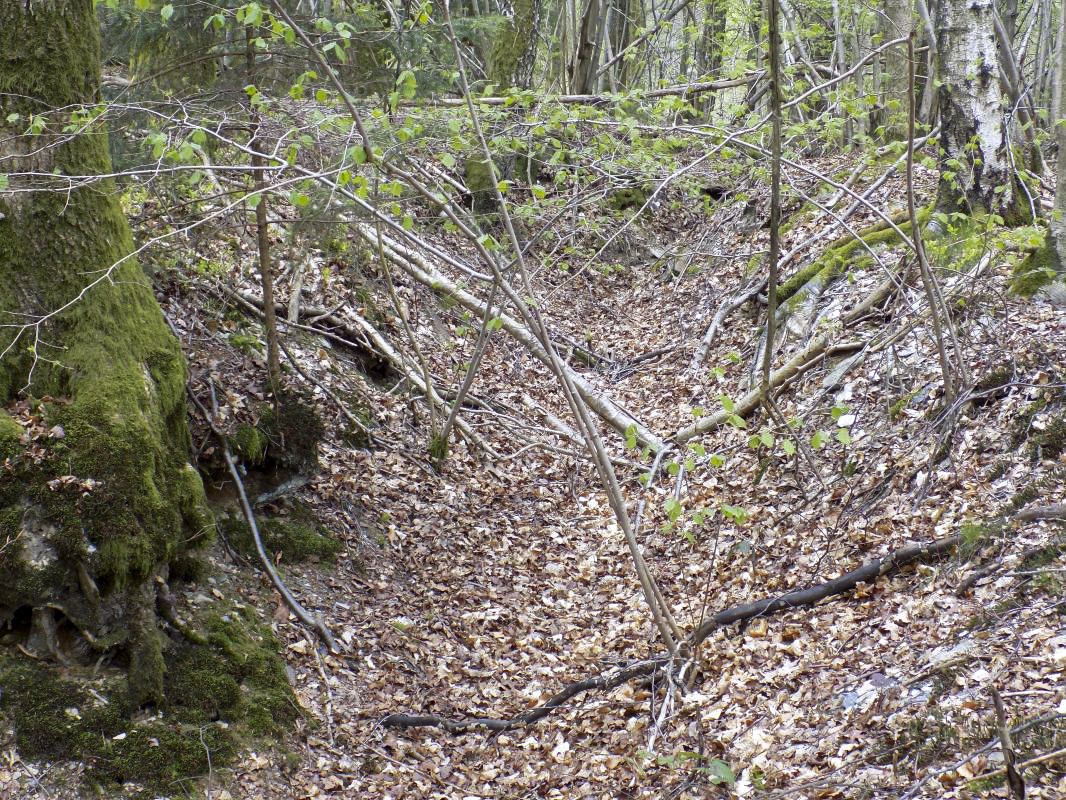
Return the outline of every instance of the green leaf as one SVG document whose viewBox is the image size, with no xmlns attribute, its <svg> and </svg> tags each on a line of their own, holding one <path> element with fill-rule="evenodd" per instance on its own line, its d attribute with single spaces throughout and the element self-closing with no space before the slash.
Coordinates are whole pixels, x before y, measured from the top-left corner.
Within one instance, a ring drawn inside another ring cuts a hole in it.
<svg viewBox="0 0 1066 800">
<path fill-rule="evenodd" d="M 683 510 L 679 501 L 673 497 L 669 497 L 665 502 L 664 507 L 671 522 L 676 522 L 681 515 Z"/>
<path fill-rule="evenodd" d="M 167 23 L 173 16 L 175 10 L 172 4 L 168 3 L 160 8 L 160 14 L 163 24 Z"/>
<path fill-rule="evenodd" d="M 734 774 L 730 766 L 725 762 L 719 759 L 712 759 L 705 769 L 712 783 L 734 785 L 736 781 Z"/>
<path fill-rule="evenodd" d="M 846 446 L 851 444 L 852 440 L 849 433 L 846 429 L 839 429 L 836 434 L 836 437 L 841 444 Z"/>
<path fill-rule="evenodd" d="M 353 160 L 357 165 L 361 165 L 365 163 L 367 159 L 367 155 L 365 149 L 361 146 L 357 146 L 352 148 L 351 152 Z"/>
<path fill-rule="evenodd" d="M 670 460 L 665 466 L 667 472 L 672 476 L 677 476 L 680 470 L 680 465 L 676 461 Z"/>
<path fill-rule="evenodd" d="M 486 325 L 486 329 L 491 332 L 502 328 L 503 323 L 501 318 L 497 317 L 490 319 Z"/>
<path fill-rule="evenodd" d="M 691 443 L 688 445 L 690 450 L 698 456 L 702 457 L 706 455 L 705 447 L 701 443 L 695 442 L 697 443 Z"/>
<path fill-rule="evenodd" d="M 813 449 L 820 449 L 825 445 L 829 438 L 829 434 L 827 432 L 819 430 L 811 438 L 810 443 Z"/>
<path fill-rule="evenodd" d="M 796 447 L 794 443 L 791 439 L 786 439 L 782 441 L 781 447 L 784 453 L 789 456 L 794 455 L 796 451 Z"/>
<path fill-rule="evenodd" d="M 735 414 L 731 414 L 727 419 L 727 423 L 736 427 L 742 429 L 747 427 L 747 423 L 739 415 Z"/>
<path fill-rule="evenodd" d="M 724 410 L 731 413 L 735 410 L 735 402 L 731 398 L 726 395 L 722 394 L 718 398 Z"/>
<path fill-rule="evenodd" d="M 759 437 L 762 444 L 767 447 L 772 447 L 774 443 L 774 436 L 769 430 L 765 430 L 765 429 L 760 432 Z"/>
<path fill-rule="evenodd" d="M 441 163 L 447 168 L 453 168 L 456 164 L 456 159 L 449 153 L 445 153 L 440 156 Z"/>
<path fill-rule="evenodd" d="M 713 454 L 710 458 L 710 463 L 712 467 L 717 468 L 721 468 L 727 462 L 724 456 L 717 454 Z"/>
</svg>

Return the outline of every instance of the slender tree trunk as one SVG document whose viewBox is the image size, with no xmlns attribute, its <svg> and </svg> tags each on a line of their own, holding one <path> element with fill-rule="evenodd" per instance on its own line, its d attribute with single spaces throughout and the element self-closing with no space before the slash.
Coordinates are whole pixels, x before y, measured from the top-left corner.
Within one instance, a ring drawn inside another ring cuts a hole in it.
<svg viewBox="0 0 1066 800">
<path fill-rule="evenodd" d="M 1049 117 L 1049 121 L 1062 118 L 1063 99 L 1063 65 L 1066 61 L 1066 6 L 1060 4 L 1057 25 L 1059 32 L 1055 42 L 1055 54 L 1053 72 L 1054 76 L 1051 88 L 1051 113 Z"/>
<path fill-rule="evenodd" d="M 898 48 L 886 52 L 884 56 L 885 65 L 884 74 L 883 94 L 884 110 L 881 123 L 884 127 L 883 138 L 887 141 L 899 140 L 906 136 L 907 114 L 908 103 L 907 94 L 909 65 Z M 914 13 L 913 0 L 885 0 L 884 17 L 880 17 L 883 41 L 889 40 L 908 35 L 913 27 Z"/>
<path fill-rule="evenodd" d="M 1052 242 L 1058 259 L 1060 275 L 1066 268 L 1066 121 L 1061 115 L 1055 120 L 1059 123 L 1055 127 L 1055 135 L 1058 151 L 1056 170 L 1056 189 L 1053 213 L 1049 223 Z M 1060 56 L 1058 64 L 1058 81 L 1060 86 L 1066 85 L 1066 58 L 1063 49 L 1063 43 L 1060 39 L 1059 47 Z M 1060 9 L 1060 14 L 1066 15 L 1066 9 Z M 1063 28 L 1060 27 L 1060 38 Z"/>
<path fill-rule="evenodd" d="M 572 82 L 572 91 L 579 94 L 588 94 L 595 93 L 597 84 L 596 75 L 606 14 L 605 9 L 605 0 L 587 0 L 578 31 Z"/>
<path fill-rule="evenodd" d="M 924 41 L 928 48 L 927 65 L 927 73 L 923 88 L 921 105 L 916 118 L 932 128 L 937 108 L 935 103 L 937 95 L 936 82 L 938 75 L 938 45 L 933 21 L 926 0 L 916 0 L 916 5 L 922 28 L 924 32 Z"/>
<path fill-rule="evenodd" d="M 254 177 L 253 188 L 257 202 L 255 210 L 256 215 L 257 250 L 264 309 L 264 325 L 267 342 L 267 376 L 271 391 L 276 401 L 281 382 L 280 355 L 274 298 L 273 268 L 268 217 L 267 181 L 264 160 L 255 154 L 251 159 Z M 257 78 L 253 28 L 249 27 L 247 31 L 247 75 L 250 86 L 254 86 Z M 259 137 L 260 121 L 252 99 L 251 121 L 254 133 L 250 146 L 253 151 L 262 153 L 263 143 Z"/>
<path fill-rule="evenodd" d="M 61 134 L 74 107 L 97 101 L 100 73 L 98 32 L 93 0 L 23 0 L 0 2 L 0 164 L 9 177 L 7 192 L 0 186 L 0 316 L 8 327 L 0 329 L 0 409 L 17 396 L 38 398 L 40 418 L 53 434 L 39 442 L 33 458 L 21 451 L 18 422 L 0 410 L 0 457 L 6 456 L 13 470 L 0 476 L 0 541 L 9 541 L 0 556 L 0 622 L 11 623 L 19 610 L 32 609 L 32 623 L 21 644 L 39 657 L 64 662 L 93 661 L 112 651 L 125 652 L 133 706 L 163 700 L 163 637 L 156 622 L 156 585 L 167 580 L 169 564 L 209 536 L 212 525 L 197 472 L 188 464 L 184 361 L 143 272 L 131 258 L 132 240 L 112 182 L 103 180 L 72 188 L 63 177 L 110 173 L 106 132 L 96 123 L 75 136 Z M 87 653 L 69 648 L 55 633 L 60 626 L 75 629 L 98 650 Z M 46 122 L 40 135 L 26 134 L 30 114 Z M 46 181 L 19 177 L 26 172 L 56 176 Z M 27 327 L 10 327 L 12 319 L 22 320 Z"/>
</svg>

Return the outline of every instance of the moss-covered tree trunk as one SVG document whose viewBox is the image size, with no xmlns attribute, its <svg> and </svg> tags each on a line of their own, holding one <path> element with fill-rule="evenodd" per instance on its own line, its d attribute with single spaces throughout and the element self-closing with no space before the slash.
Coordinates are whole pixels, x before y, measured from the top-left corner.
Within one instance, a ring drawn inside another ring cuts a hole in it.
<svg viewBox="0 0 1066 800">
<path fill-rule="evenodd" d="M 131 236 L 112 180 L 85 178 L 110 172 L 105 129 L 90 119 L 99 91 L 99 42 L 93 0 L 0 0 L 0 174 L 0 274 L 0 467 L 0 625 L 14 630 L 4 637 L 43 658 L 90 664 L 105 655 L 128 669 L 134 705 L 161 701 L 164 671 L 161 634 L 156 615 L 157 591 L 173 563 L 209 536 L 213 524 L 204 504 L 201 480 L 188 462 L 184 365 L 179 346 L 166 325 L 150 285 L 131 254 Z"/>
<path fill-rule="evenodd" d="M 511 88 L 528 89 L 531 85 L 536 57 L 541 6 L 543 0 L 516 0 L 513 4 L 513 16 L 504 24 L 496 35 L 491 53 L 489 79 L 501 91 Z"/>
</svg>

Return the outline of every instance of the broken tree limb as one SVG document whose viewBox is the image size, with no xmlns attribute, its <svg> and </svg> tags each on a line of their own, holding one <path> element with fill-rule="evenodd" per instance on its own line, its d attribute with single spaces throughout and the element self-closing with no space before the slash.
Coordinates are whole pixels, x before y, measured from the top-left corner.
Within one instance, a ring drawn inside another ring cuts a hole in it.
<svg viewBox="0 0 1066 800">
<path fill-rule="evenodd" d="M 771 598 L 767 598 L 720 612 L 703 623 L 689 636 L 693 648 L 719 628 L 795 608 L 811 606 L 827 598 L 853 589 L 860 583 L 871 583 L 879 577 L 894 572 L 911 563 L 939 556 L 954 551 L 962 540 L 962 535 L 955 535 L 923 544 L 911 543 L 884 556 L 869 560 L 857 569 L 813 587 L 797 590 Z"/>
<path fill-rule="evenodd" d="M 340 651 L 330 631 L 320 619 L 306 610 L 287 587 L 274 567 L 270 557 L 266 554 L 251 506 L 228 446 L 222 437 L 223 453 L 228 469 L 235 482 L 245 517 L 251 531 L 259 559 L 275 588 L 300 622 L 315 630 L 332 653 L 339 653 Z"/>
<path fill-rule="evenodd" d="M 724 409 L 712 415 L 700 418 L 690 425 L 676 432 L 670 439 L 674 443 L 681 444 L 699 435 L 724 425 L 734 414 L 742 418 L 749 416 L 760 406 L 762 392 L 757 388 L 749 391 L 736 401 L 734 409 L 728 412 Z M 775 389 L 792 380 L 819 363 L 819 356 L 826 354 L 832 347 L 829 334 L 822 334 L 815 337 L 801 350 L 796 353 L 782 366 L 772 372 L 769 381 L 769 389 Z M 845 326 L 859 319 L 886 299 L 896 288 L 895 275 L 890 275 L 862 302 L 846 314 L 841 321 Z"/>
<path fill-rule="evenodd" d="M 871 559 L 858 568 L 838 577 L 812 587 L 797 590 L 719 612 L 692 631 L 687 638 L 688 647 L 695 648 L 722 627 L 799 608 L 812 606 L 825 599 L 851 590 L 861 583 L 871 583 L 910 564 L 939 557 L 954 551 L 964 539 L 960 534 L 922 544 L 910 543 L 879 558 Z M 668 666 L 675 660 L 665 654 L 609 670 L 569 684 L 543 704 L 510 718 L 473 717 L 455 720 L 433 715 L 390 714 L 382 720 L 382 726 L 398 728 L 435 727 L 457 734 L 480 730 L 498 732 L 531 725 L 547 716 L 573 698 L 588 691 L 612 689 L 636 678 L 647 677 Z"/>
<path fill-rule="evenodd" d="M 538 101 L 542 103 L 556 103 L 566 105 L 603 105 L 631 100 L 647 100 L 670 96 L 685 96 L 706 93 L 750 84 L 762 77 L 763 73 L 759 71 L 736 78 L 702 82 L 673 86 L 630 95 L 624 94 L 577 94 L 553 96 L 549 95 Z M 467 102 L 464 97 L 429 100 L 402 101 L 400 106 L 435 107 L 465 107 Z M 523 107 L 518 98 L 510 96 L 478 97 L 476 101 L 479 105 Z"/>
<path fill-rule="evenodd" d="M 404 245 L 383 234 L 381 242 L 385 255 L 415 281 L 437 292 L 447 295 L 478 316 L 485 312 L 484 302 L 457 285 L 446 276 Z M 635 430 L 638 442 L 657 451 L 665 446 L 664 442 L 628 412 L 598 391 L 582 376 L 564 363 L 561 368 L 566 371 L 581 396 L 591 409 L 622 436 L 626 436 L 629 429 Z M 518 320 L 501 310 L 497 316 L 503 329 L 543 363 L 550 364 L 550 358 L 534 334 Z M 358 225 L 354 228 L 371 246 L 376 246 L 376 233 L 371 226 Z"/>
<path fill-rule="evenodd" d="M 1018 512 L 1014 518 L 1017 521 L 1033 521 L 1041 519 L 1062 519 L 1066 518 L 1066 503 L 1059 503 L 1050 505 L 1036 506 L 1030 506 Z"/>
<path fill-rule="evenodd" d="M 300 622 L 315 630 L 332 653 L 340 652 L 335 640 L 328 628 L 318 617 L 308 612 L 290 591 L 278 573 L 263 546 L 261 537 L 250 502 L 229 447 L 228 440 L 218 427 L 215 421 L 217 414 L 217 404 L 214 398 L 214 386 L 212 381 L 210 385 L 212 396 L 212 403 L 215 413 L 209 412 L 190 387 L 186 385 L 186 392 L 203 415 L 206 422 L 220 443 L 225 461 L 236 486 L 244 515 L 251 531 L 260 561 L 275 588 L 284 601 Z M 177 336 L 177 332 L 168 318 L 167 323 Z"/>
</svg>

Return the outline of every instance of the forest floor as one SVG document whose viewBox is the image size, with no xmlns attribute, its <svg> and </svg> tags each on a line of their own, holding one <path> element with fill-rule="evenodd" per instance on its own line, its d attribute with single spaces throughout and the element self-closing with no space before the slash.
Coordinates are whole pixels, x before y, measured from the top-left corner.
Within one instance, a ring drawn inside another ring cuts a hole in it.
<svg viewBox="0 0 1066 800">
<path fill-rule="evenodd" d="M 611 453 L 644 466 L 618 467 L 632 513 L 644 501 L 640 536 L 648 560 L 679 623 L 688 631 L 719 610 L 824 582 L 904 545 L 964 533 L 966 545 L 949 558 L 909 567 L 818 604 L 719 629 L 701 645 L 683 684 L 635 683 L 579 696 L 533 726 L 496 734 L 382 726 L 391 713 L 507 718 L 538 705 L 568 683 L 661 651 L 625 545 L 592 465 L 555 431 L 547 414 L 569 418 L 550 374 L 502 330 L 493 334 L 473 392 L 488 408 L 464 413 L 495 459 L 459 443 L 439 469 L 426 456 L 430 428 L 425 406 L 359 375 L 350 351 L 304 333 L 285 340 L 305 371 L 373 418 L 379 446 L 357 448 L 334 402 L 313 387 L 327 429 L 316 477 L 295 496 L 315 509 L 320 525 L 345 544 L 335 564 L 281 564 L 288 586 L 333 630 L 342 652 L 330 655 L 286 611 L 263 576 L 216 553 L 216 579 L 240 587 L 272 620 L 306 718 L 287 748 L 254 751 L 207 783 L 209 798 L 700 798 L 930 798 L 1007 797 L 990 689 L 1001 692 L 1019 762 L 1054 754 L 1024 770 L 1029 798 L 1066 798 L 1066 533 L 1060 520 L 1016 520 L 1018 509 L 1065 500 L 1066 313 L 1046 300 L 1011 295 L 1011 244 L 959 258 L 958 274 L 943 273 L 963 356 L 978 386 L 969 402 L 945 413 L 939 368 L 920 284 L 914 279 L 882 309 L 840 333 L 840 342 L 864 341 L 890 326 L 899 332 L 892 343 L 821 360 L 777 395 L 784 417 L 805 420 L 794 433 L 759 418 L 711 432 L 644 487 L 639 479 L 652 461 L 608 431 Z M 690 198 L 667 192 L 591 264 L 582 259 L 633 213 L 586 209 L 568 230 L 570 253 L 548 241 L 534 259 L 541 304 L 557 329 L 603 356 L 595 368 L 574 366 L 651 429 L 664 436 L 750 389 L 763 304 L 747 303 L 726 320 L 699 370 L 688 367 L 715 310 L 748 282 L 749 259 L 766 248 L 765 197 L 749 189 L 754 201 L 722 199 L 706 211 Z M 248 412 L 262 384 L 262 359 L 234 348 L 234 314 L 215 287 L 239 279 L 165 278 L 160 301 L 182 335 L 196 392 L 212 373 L 235 417 Z M 477 328 L 394 271 L 400 298 L 434 376 L 451 388 L 469 355 Z M 324 254 L 304 279 L 306 303 L 332 308 L 358 298 L 383 275 L 353 244 L 347 262 Z M 812 305 L 823 325 L 838 319 L 882 278 L 879 267 L 847 269 Z M 829 216 L 806 210 L 787 231 L 784 250 L 835 224 Z M 816 318 L 796 306 L 777 363 L 809 338 Z M 897 213 L 905 192 L 895 178 L 870 197 L 875 206 Z M 810 263 L 840 234 L 835 231 L 802 251 L 784 277 Z M 408 348 L 396 314 L 384 304 L 378 313 L 394 344 Z M 873 246 L 882 263 L 896 266 L 905 251 L 892 242 Z M 861 211 L 849 223 L 861 231 L 877 219 Z M 766 430 L 775 444 L 752 447 L 748 437 Z M 255 276 L 245 271 L 240 289 L 255 290 Z M 920 183 L 927 196 L 935 175 L 922 172 Z"/>
</svg>

